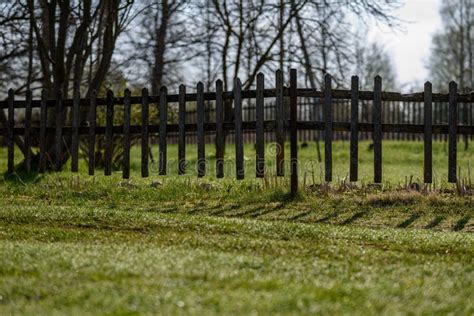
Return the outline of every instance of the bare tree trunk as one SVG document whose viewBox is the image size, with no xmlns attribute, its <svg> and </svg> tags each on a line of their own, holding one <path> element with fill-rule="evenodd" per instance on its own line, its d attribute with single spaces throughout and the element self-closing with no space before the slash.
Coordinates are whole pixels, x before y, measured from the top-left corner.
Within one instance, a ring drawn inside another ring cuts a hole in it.
<svg viewBox="0 0 474 316">
<path fill-rule="evenodd" d="M 301 48 L 304 56 L 304 64 L 305 70 L 309 80 L 312 89 L 317 89 L 315 79 L 315 75 L 313 71 L 311 66 L 311 62 L 310 58 L 305 42 L 304 32 L 303 31 L 299 14 L 295 16 L 296 21 L 297 31 L 300 41 Z M 316 140 L 315 138 L 316 143 L 318 159 L 318 163 L 322 161 L 320 145 L 319 135 L 320 134 L 316 133 Z M 316 105 L 320 105 L 319 99 L 314 97 L 313 101 L 314 105 L 313 110 Z"/>
<path fill-rule="evenodd" d="M 152 85 L 151 89 L 153 95 L 158 95 L 162 82 L 164 67 L 165 59 L 166 39 L 169 20 L 170 14 L 170 10 L 168 0 L 163 0 L 161 4 L 161 16 L 160 23 L 159 27 L 155 29 L 155 40 L 154 59 L 154 63 L 152 71 Z"/>
</svg>

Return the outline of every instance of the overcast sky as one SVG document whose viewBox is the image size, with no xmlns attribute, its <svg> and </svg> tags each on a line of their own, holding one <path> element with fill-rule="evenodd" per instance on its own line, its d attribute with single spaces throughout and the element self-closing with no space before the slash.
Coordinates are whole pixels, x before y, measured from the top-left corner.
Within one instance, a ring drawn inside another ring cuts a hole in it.
<svg viewBox="0 0 474 316">
<path fill-rule="evenodd" d="M 441 0 L 405 0 L 405 5 L 394 12 L 397 17 L 405 21 L 403 24 L 403 30 L 395 31 L 374 24 L 369 36 L 371 40 L 379 40 L 383 42 L 387 50 L 392 57 L 398 74 L 398 79 L 401 84 L 421 84 L 428 79 L 428 72 L 425 66 L 429 56 L 431 44 L 431 40 L 433 33 L 441 28 L 441 20 L 439 15 L 439 11 Z"/>
</svg>

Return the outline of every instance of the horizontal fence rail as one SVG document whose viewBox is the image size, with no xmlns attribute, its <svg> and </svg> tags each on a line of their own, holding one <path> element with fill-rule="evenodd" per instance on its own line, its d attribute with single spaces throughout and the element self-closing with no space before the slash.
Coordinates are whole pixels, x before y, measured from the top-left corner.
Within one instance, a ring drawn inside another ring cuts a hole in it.
<svg viewBox="0 0 474 316">
<path fill-rule="evenodd" d="M 13 91 L 9 91 L 7 100 L 0 102 L 0 109 L 6 109 L 8 113 L 6 123 L 0 127 L 0 135 L 4 137 L 7 148 L 7 172 L 14 172 L 14 147 L 18 137 L 23 137 L 22 151 L 25 157 L 25 168 L 29 171 L 31 167 L 33 139 L 38 137 L 39 157 L 39 171 L 45 171 L 50 164 L 56 171 L 61 169 L 65 159 L 71 158 L 71 171 L 77 173 L 80 143 L 85 143 L 89 174 L 94 175 L 96 167 L 95 149 L 99 134 L 104 136 L 104 175 L 112 175 L 113 153 L 115 148 L 114 137 L 118 135 L 122 137 L 122 176 L 127 180 L 130 176 L 130 157 L 132 138 L 141 138 L 141 177 L 149 177 L 148 162 L 151 136 L 158 136 L 159 158 L 159 175 L 166 175 L 168 171 L 168 142 L 177 134 L 178 154 L 178 175 L 186 174 L 186 147 L 189 132 L 195 134 L 197 146 L 197 175 L 202 178 L 207 174 L 205 156 L 209 133 L 215 133 L 216 167 L 216 178 L 224 177 L 224 142 L 233 141 L 235 148 L 235 172 L 237 179 L 244 179 L 244 144 L 246 132 L 252 134 L 251 140 L 256 143 L 256 158 L 255 173 L 257 177 L 265 177 L 265 133 L 272 132 L 277 148 L 275 155 L 277 176 L 284 176 L 285 144 L 289 135 L 290 149 L 289 157 L 291 182 L 291 192 L 296 193 L 298 185 L 297 172 L 298 168 L 297 145 L 299 134 L 310 131 L 324 142 L 324 166 L 325 181 L 332 182 L 332 143 L 336 134 L 343 131 L 350 141 L 349 175 L 351 181 L 358 181 L 358 160 L 359 140 L 369 138 L 373 141 L 374 155 L 374 183 L 382 183 L 382 141 L 385 135 L 409 133 L 422 135 L 424 146 L 424 183 L 432 183 L 432 142 L 439 135 L 445 135 L 449 145 L 448 156 L 448 182 L 457 182 L 457 143 L 459 135 L 474 135 L 472 104 L 474 100 L 474 93 L 464 94 L 458 92 L 456 83 L 450 82 L 448 94 L 433 93 L 430 82 L 425 83 L 424 92 L 407 94 L 383 91 L 381 76 L 374 77 L 374 91 L 360 91 L 358 77 L 352 77 L 350 90 L 333 89 L 331 75 L 326 75 L 322 91 L 297 88 L 297 70 L 291 69 L 289 86 L 284 86 L 282 70 L 275 73 L 275 89 L 265 88 L 264 74 L 258 74 L 255 90 L 243 90 L 240 80 L 236 77 L 232 91 L 223 91 L 223 82 L 218 80 L 215 86 L 215 92 L 204 92 L 204 84 L 198 83 L 195 93 L 188 93 L 184 85 L 179 86 L 179 94 L 169 94 L 166 87 L 161 88 L 159 95 L 151 97 L 144 88 L 140 96 L 132 96 L 128 89 L 119 97 L 109 90 L 104 98 L 99 98 L 94 93 L 88 98 L 81 98 L 77 92 L 72 99 L 62 100 L 59 93 L 53 100 L 43 91 L 40 99 L 36 101 L 28 90 L 25 100 L 16 100 Z M 105 125 L 98 125 L 98 107 L 103 107 L 105 114 Z M 132 110 L 140 106 L 139 124 L 132 122 Z M 32 123 L 33 109 L 39 109 L 39 122 Z M 17 122 L 16 112 L 20 109 L 24 110 L 23 122 Z M 117 105 L 121 113 L 120 124 L 114 123 L 117 116 Z M 47 148 L 48 139 L 54 139 L 54 148 Z M 151 108 L 157 109 L 156 116 L 150 116 Z M 192 113 L 188 108 L 190 102 L 195 109 Z M 52 112 L 54 120 L 47 118 Z M 171 104 L 176 105 L 174 114 Z M 232 113 L 226 113 L 230 107 Z"/>
</svg>

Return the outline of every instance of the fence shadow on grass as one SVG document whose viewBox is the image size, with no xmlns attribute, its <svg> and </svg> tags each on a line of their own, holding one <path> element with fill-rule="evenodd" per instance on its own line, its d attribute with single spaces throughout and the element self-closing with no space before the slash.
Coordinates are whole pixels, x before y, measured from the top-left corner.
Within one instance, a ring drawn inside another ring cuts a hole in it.
<svg viewBox="0 0 474 316">
<path fill-rule="evenodd" d="M 445 218 L 444 216 L 436 216 L 433 220 L 424 227 L 426 229 L 433 229 L 439 225 Z"/>
<path fill-rule="evenodd" d="M 466 225 L 469 221 L 471 218 L 471 216 L 469 215 L 467 215 L 458 220 L 454 227 L 453 226 L 453 231 L 460 231 L 464 229 Z"/>
<path fill-rule="evenodd" d="M 412 224 L 419 218 L 420 218 L 420 214 L 418 213 L 414 213 L 407 219 L 396 226 L 398 228 L 407 228 Z"/>
</svg>

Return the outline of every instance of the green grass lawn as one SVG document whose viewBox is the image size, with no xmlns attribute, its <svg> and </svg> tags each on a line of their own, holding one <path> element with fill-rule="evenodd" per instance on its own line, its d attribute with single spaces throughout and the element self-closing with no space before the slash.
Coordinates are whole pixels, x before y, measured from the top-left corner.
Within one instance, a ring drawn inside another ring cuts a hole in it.
<svg viewBox="0 0 474 316">
<path fill-rule="evenodd" d="M 471 194 L 460 196 L 445 182 L 447 163 L 444 144 L 435 142 L 434 166 L 439 183 L 436 189 L 421 192 L 405 187 L 405 178 L 413 175 L 413 181 L 420 181 L 422 173 L 422 143 L 384 142 L 384 187 L 358 184 L 356 188 L 340 182 L 330 186 L 320 185 L 320 166 L 315 166 L 315 186 L 309 171 L 301 170 L 301 193 L 293 200 L 288 194 L 287 180 L 268 176 L 265 180 L 255 179 L 253 170 L 248 170 L 244 182 L 229 177 L 217 180 L 212 175 L 198 180 L 193 172 L 178 178 L 173 168 L 166 177 L 157 176 L 154 170 L 148 179 L 140 179 L 138 149 L 132 155 L 132 180 L 123 181 L 119 170 L 110 177 L 86 175 L 84 163 L 79 174 L 71 175 L 68 171 L 43 175 L 6 175 L 0 186 L 0 315 L 21 314 L 284 314 L 473 314 L 474 272 L 474 201 Z M 334 146 L 335 172 L 342 180 L 348 169 L 348 142 L 335 142 Z M 372 177 L 371 154 L 366 143 L 361 143 L 361 182 L 369 183 Z M 465 178 L 473 152 L 459 150 L 459 163 Z M 315 152 L 313 143 L 300 150 L 300 157 L 309 161 Z M 250 166 L 254 166 L 252 146 L 246 146 L 245 151 Z M 176 155 L 176 146 L 170 146 L 169 157 Z M 188 156 L 192 163 L 194 149 L 189 145 Z M 212 164 L 213 152 L 207 151 Z M 0 159 L 0 167 L 4 169 L 4 159 Z M 227 155 L 233 154 L 230 146 Z"/>
</svg>

